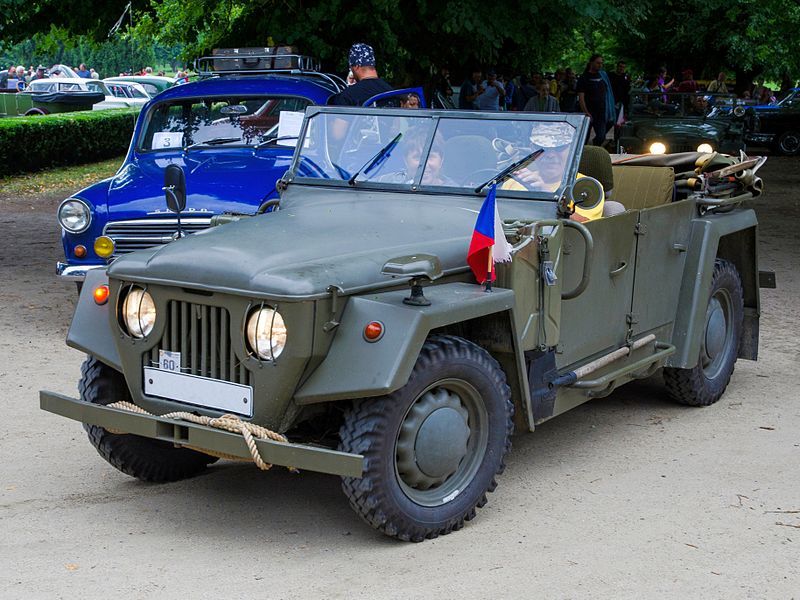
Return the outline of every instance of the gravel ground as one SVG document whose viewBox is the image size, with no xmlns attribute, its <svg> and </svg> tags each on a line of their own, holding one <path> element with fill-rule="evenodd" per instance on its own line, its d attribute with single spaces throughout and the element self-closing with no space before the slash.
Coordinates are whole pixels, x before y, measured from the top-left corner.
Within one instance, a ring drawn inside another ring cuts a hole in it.
<svg viewBox="0 0 800 600">
<path fill-rule="evenodd" d="M 800 410 L 795 383 L 800 361 L 800 282 L 798 278 L 800 159 L 772 158 L 762 170 L 768 193 L 753 203 L 761 221 L 760 267 L 777 271 L 778 290 L 762 290 L 760 361 L 740 361 L 724 399 L 708 409 L 693 409 L 670 404 L 656 378 L 627 386 L 606 399 L 592 401 L 515 440 L 509 465 L 488 505 L 460 532 L 420 544 L 402 544 L 370 530 L 350 510 L 336 477 L 307 473 L 296 476 L 278 468 L 265 474 L 248 465 L 220 462 L 201 477 L 171 485 L 146 485 L 119 473 L 96 455 L 79 424 L 39 411 L 37 391 L 44 388 L 75 396 L 82 356 L 63 343 L 76 296 L 74 285 L 57 282 L 53 267 L 61 252 L 54 212 L 64 193 L 43 194 L 21 200 L 0 196 L 4 219 L 0 248 L 0 400 L 7 416 L 0 438 L 0 598 L 188 597 L 193 598 L 525 598 L 626 598 L 800 598 Z"/>
</svg>

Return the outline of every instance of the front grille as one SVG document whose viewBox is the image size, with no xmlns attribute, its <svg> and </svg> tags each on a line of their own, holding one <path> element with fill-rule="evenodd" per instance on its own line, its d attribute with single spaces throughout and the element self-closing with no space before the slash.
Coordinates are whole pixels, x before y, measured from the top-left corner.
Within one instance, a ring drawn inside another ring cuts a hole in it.
<svg viewBox="0 0 800 600">
<path fill-rule="evenodd" d="M 239 360 L 232 347 L 231 340 L 232 336 L 241 336 L 241 330 L 232 331 L 229 312 L 224 308 L 181 301 L 170 301 L 167 305 L 167 320 L 162 338 L 155 347 L 143 357 L 144 366 L 157 366 L 159 362 L 159 350 L 180 352 L 182 373 L 208 377 L 245 385 L 252 385 L 252 374 Z"/>
<path fill-rule="evenodd" d="M 157 218 L 111 222 L 107 224 L 104 230 L 104 234 L 112 239 L 115 245 L 114 257 L 119 255 L 168 243 L 174 240 L 177 230 L 177 218 Z M 206 229 L 210 226 L 210 218 L 181 218 L 181 229 L 186 233 L 194 233 Z"/>
</svg>

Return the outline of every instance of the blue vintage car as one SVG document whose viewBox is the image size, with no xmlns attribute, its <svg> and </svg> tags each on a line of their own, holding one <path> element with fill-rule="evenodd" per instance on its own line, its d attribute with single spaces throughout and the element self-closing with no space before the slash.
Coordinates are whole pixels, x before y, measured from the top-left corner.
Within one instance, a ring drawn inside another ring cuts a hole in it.
<svg viewBox="0 0 800 600">
<path fill-rule="evenodd" d="M 224 213 L 253 213 L 277 195 L 274 184 L 289 167 L 296 140 L 284 134 L 294 126 L 298 130 L 306 106 L 325 104 L 329 96 L 343 88 L 342 79 L 308 68 L 307 57 L 297 57 L 301 62 L 281 69 L 261 68 L 243 74 L 234 68 L 211 70 L 198 81 L 169 88 L 146 104 L 138 119 L 129 149 L 122 166 L 114 176 L 83 189 L 61 203 L 58 210 L 58 220 L 61 225 L 65 259 L 56 266 L 60 278 L 81 282 L 88 270 L 106 265 L 119 255 L 171 241 L 179 236 L 176 218 L 165 207 L 163 186 L 165 168 L 171 164 L 180 165 L 186 173 L 188 198 L 181 224 L 183 233 L 191 233 L 207 228 L 212 217 Z"/>
</svg>

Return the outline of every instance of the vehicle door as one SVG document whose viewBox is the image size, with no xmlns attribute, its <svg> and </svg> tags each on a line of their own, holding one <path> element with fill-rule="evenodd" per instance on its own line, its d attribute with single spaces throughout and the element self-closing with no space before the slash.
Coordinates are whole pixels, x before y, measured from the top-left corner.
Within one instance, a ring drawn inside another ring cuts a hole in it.
<svg viewBox="0 0 800 600">
<path fill-rule="evenodd" d="M 577 297 L 569 297 L 580 283 L 584 268 L 586 242 L 577 229 L 570 227 L 566 228 L 562 251 L 563 271 L 560 341 L 556 349 L 556 362 L 559 369 L 619 347 L 625 343 L 628 328 L 627 317 L 630 312 L 633 293 L 636 232 L 639 215 L 637 211 L 629 211 L 615 216 L 593 220 L 583 224 L 592 236 L 593 249 L 589 254 L 589 283 Z"/>
<path fill-rule="evenodd" d="M 630 316 L 632 337 L 637 338 L 642 334 L 654 332 L 660 340 L 670 340 L 681 285 L 689 240 L 693 207 L 689 201 L 667 203 L 640 211 L 636 240 L 635 280 L 633 302 Z"/>
</svg>

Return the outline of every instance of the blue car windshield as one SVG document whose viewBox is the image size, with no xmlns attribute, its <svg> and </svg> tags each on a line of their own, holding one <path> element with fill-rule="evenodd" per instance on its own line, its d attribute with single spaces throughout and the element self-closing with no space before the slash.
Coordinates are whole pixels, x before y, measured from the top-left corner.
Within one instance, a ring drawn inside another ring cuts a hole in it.
<svg viewBox="0 0 800 600">
<path fill-rule="evenodd" d="M 158 103 L 150 109 L 144 129 L 138 141 L 139 151 L 172 150 L 179 148 L 227 145 L 241 145 L 254 146 L 276 140 L 280 116 L 283 111 L 302 113 L 311 101 L 305 98 L 293 97 L 246 96 L 232 97 L 187 98 Z M 293 142 L 287 145 L 295 146 Z"/>
<path fill-rule="evenodd" d="M 369 182 L 372 186 L 412 189 L 429 187 L 469 193 L 513 163 L 533 154 L 535 159 L 516 170 L 500 184 L 498 191 L 521 191 L 554 192 L 563 186 L 577 147 L 577 129 L 565 121 L 522 119 L 464 118 L 426 115 L 424 111 L 408 111 L 407 115 L 397 111 L 385 114 L 362 114 L 352 111 L 348 113 L 321 112 L 308 117 L 304 139 L 299 149 L 295 168 L 297 177 L 321 182 L 342 181 L 355 185 Z"/>
</svg>

